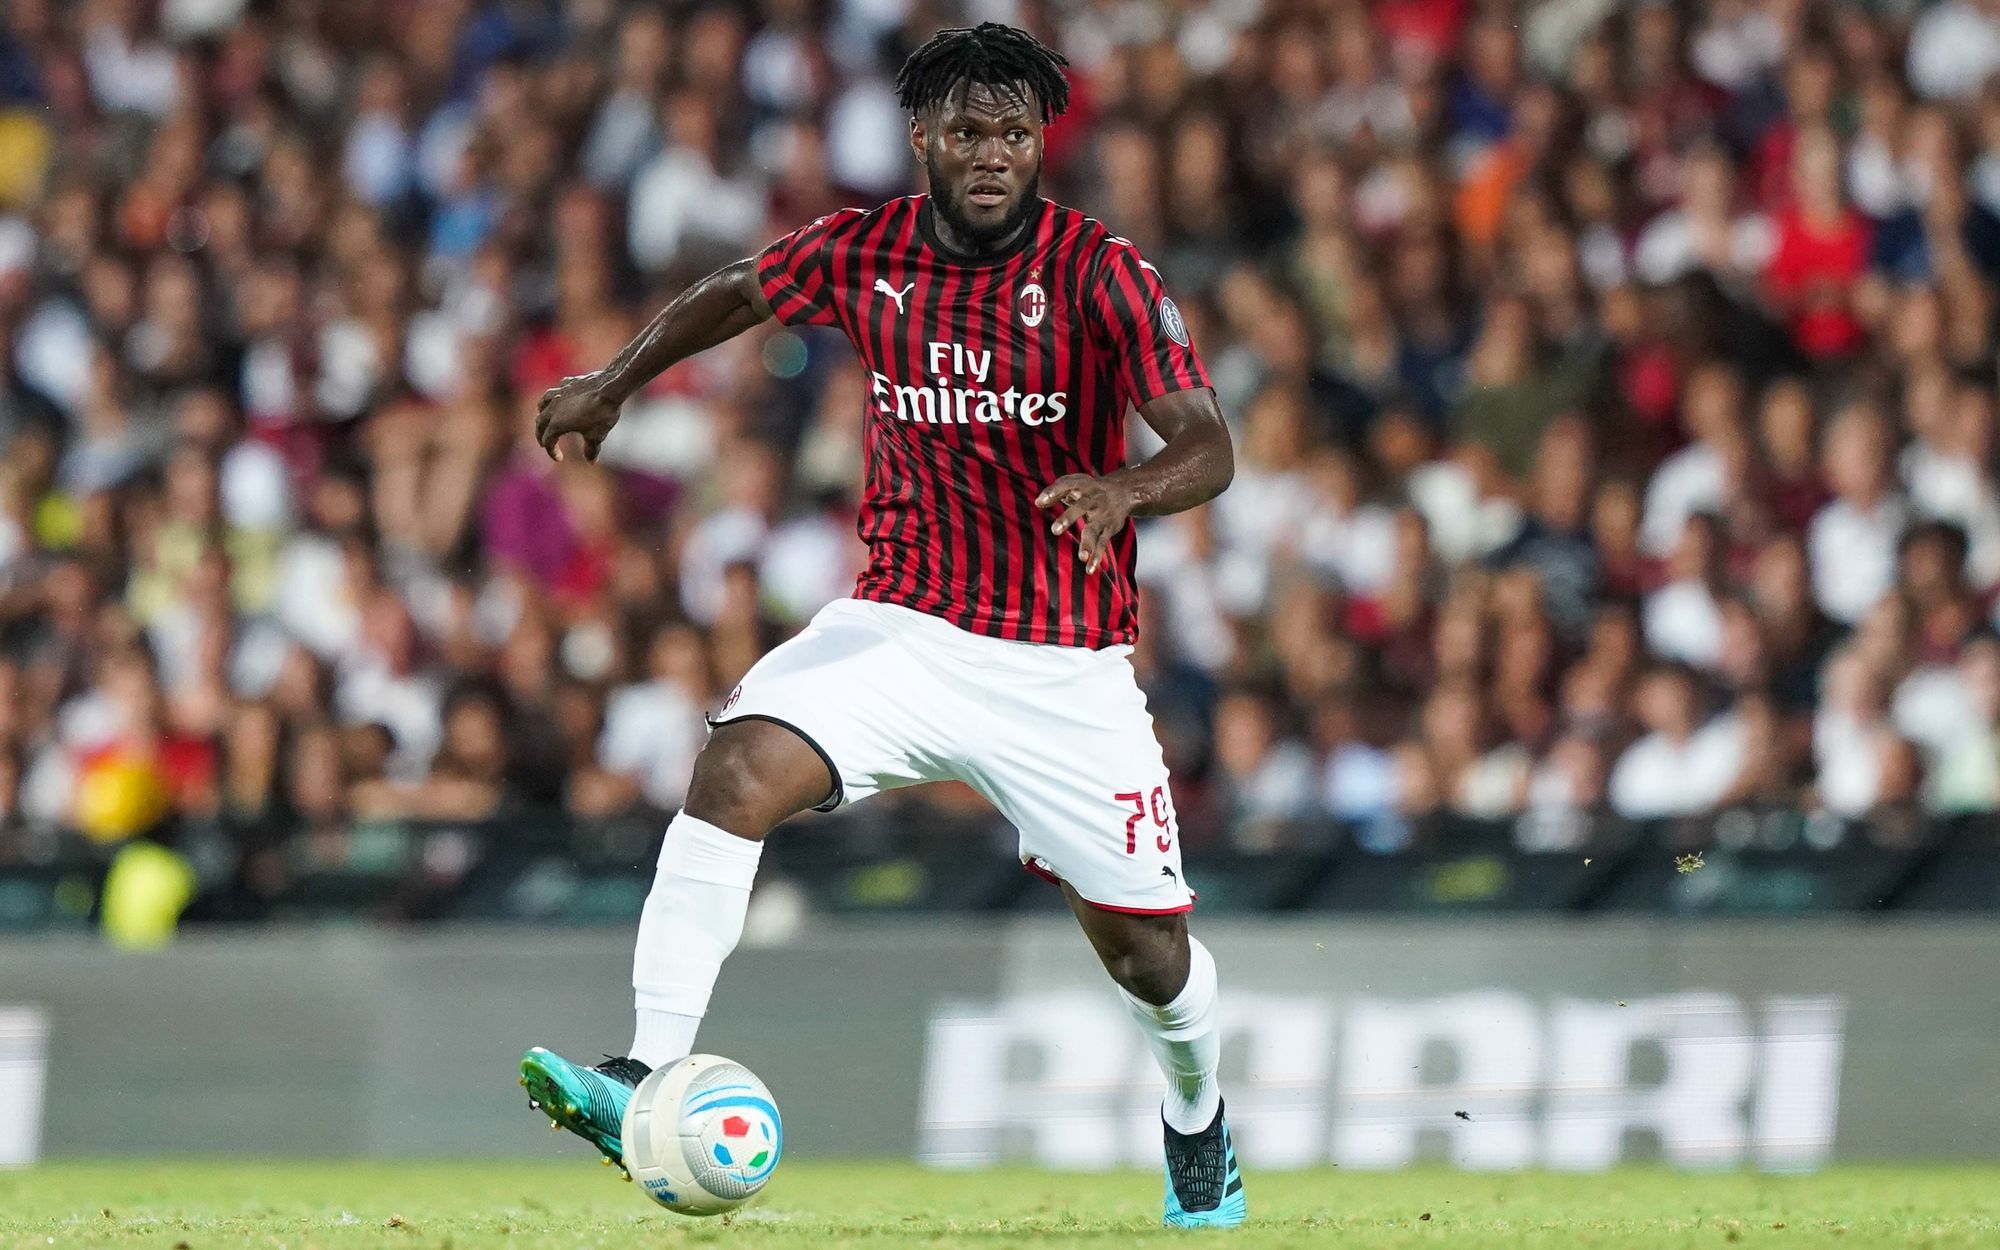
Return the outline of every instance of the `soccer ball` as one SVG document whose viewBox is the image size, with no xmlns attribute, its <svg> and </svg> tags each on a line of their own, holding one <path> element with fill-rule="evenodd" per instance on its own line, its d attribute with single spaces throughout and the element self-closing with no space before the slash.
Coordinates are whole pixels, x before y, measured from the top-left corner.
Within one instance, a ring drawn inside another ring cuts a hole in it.
<svg viewBox="0 0 2000 1250">
<path fill-rule="evenodd" d="M 777 1166 L 782 1148 L 782 1123 L 774 1101 L 764 1083 L 740 1063 L 717 1056 L 697 1053 L 654 1071 L 641 1082 L 628 1103 L 622 1123 L 624 1162 L 631 1175 L 654 1202 L 683 1215 L 705 1216 L 723 1213 L 743 1204 L 761 1190 Z"/>
</svg>

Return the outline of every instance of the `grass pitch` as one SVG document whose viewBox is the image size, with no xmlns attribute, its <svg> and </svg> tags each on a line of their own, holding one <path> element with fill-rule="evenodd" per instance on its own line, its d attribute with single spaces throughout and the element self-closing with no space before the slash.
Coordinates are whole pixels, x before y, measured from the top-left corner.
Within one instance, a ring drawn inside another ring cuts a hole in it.
<svg viewBox="0 0 2000 1250">
<path fill-rule="evenodd" d="M 1701 1176 L 1637 1170 L 1594 1176 L 1531 1174 L 1476 1176 L 1444 1172 L 1248 1174 L 1252 1223 L 1234 1234 L 1171 1232 L 1158 1227 L 1158 1174 L 1062 1175 L 1018 1170 L 968 1174 L 928 1173 L 903 1164 L 787 1164 L 758 1202 L 728 1220 L 685 1220 L 654 1208 L 613 1173 L 572 1160 L 562 1163 L 70 1163 L 0 1175 L 0 1248 L 146 1247 L 150 1250 L 340 1250 L 378 1246 L 416 1250 L 612 1250 L 710 1246 L 843 1248 L 1166 1247 L 1196 1242 L 1247 1250 L 1300 1247 L 1611 1247 L 1656 1250 L 1669 1247 L 1878 1248 L 2000 1247 L 2000 1168 L 1844 1169 L 1809 1177 Z"/>
</svg>

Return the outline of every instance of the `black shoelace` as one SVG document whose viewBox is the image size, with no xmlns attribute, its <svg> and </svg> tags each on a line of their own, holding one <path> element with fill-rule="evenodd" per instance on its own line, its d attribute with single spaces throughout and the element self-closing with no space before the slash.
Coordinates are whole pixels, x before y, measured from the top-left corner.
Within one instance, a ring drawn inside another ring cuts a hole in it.
<svg viewBox="0 0 2000 1250">
<path fill-rule="evenodd" d="M 626 1085 L 634 1088 L 650 1074 L 651 1070 L 649 1066 L 633 1058 L 622 1056 L 607 1056 L 604 1062 L 596 1065 L 594 1070 Z"/>
</svg>

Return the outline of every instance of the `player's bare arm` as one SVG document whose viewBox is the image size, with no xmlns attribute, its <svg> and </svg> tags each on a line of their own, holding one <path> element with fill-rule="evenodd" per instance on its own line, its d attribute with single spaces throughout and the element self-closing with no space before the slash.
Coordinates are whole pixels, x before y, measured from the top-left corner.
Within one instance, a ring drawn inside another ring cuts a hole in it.
<svg viewBox="0 0 2000 1250">
<path fill-rule="evenodd" d="M 674 299 L 604 367 L 592 373 L 568 377 L 541 397 L 536 426 L 537 442 L 558 462 L 565 456 L 557 441 L 572 433 L 582 437 L 587 458 L 595 461 L 601 444 L 619 418 L 621 405 L 635 392 L 676 363 L 727 340 L 770 318 L 773 313 L 759 286 L 754 258 L 727 265 L 697 282 Z"/>
<path fill-rule="evenodd" d="M 1093 574 L 1104 559 L 1111 540 L 1132 516 L 1167 515 L 1193 508 L 1219 495 L 1233 479 L 1233 448 L 1213 390 L 1203 387 L 1166 394 L 1140 406 L 1140 416 L 1166 441 L 1162 450 L 1143 464 L 1098 477 L 1082 474 L 1064 475 L 1042 491 L 1035 502 L 1042 508 L 1067 505 L 1050 527 L 1057 536 L 1079 526 L 1078 557 Z"/>
</svg>

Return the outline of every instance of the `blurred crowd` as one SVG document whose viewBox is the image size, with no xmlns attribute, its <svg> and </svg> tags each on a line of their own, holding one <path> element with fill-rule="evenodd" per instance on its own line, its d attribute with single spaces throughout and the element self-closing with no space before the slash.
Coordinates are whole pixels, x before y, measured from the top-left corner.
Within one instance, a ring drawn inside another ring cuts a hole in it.
<svg viewBox="0 0 2000 1250">
<path fill-rule="evenodd" d="M 1075 107 L 1051 129 L 1044 191 L 1106 219 L 1162 268 L 1211 370 L 1239 447 L 1235 487 L 1205 509 L 1144 523 L 1139 669 L 1169 751 L 1188 841 L 1258 850 L 1336 818 L 1389 851 L 1434 813 L 1510 820 L 1526 846 L 1568 845 L 1587 811 L 1650 819 L 1747 805 L 1862 817 L 2000 808 L 2000 501 L 1995 472 L 1995 272 L 2000 260 L 2000 2 L 1408 0 L 634 2 L 582 0 L 12 0 L 0 34 L 0 858 L 63 826 L 109 839 L 177 820 L 226 829 L 252 877 L 343 850 L 353 825 L 544 811 L 591 817 L 676 806 L 711 709 L 759 655 L 852 585 L 865 387 L 843 340 L 768 326 L 673 370 L 631 403 L 597 467 L 550 465 L 529 436 L 540 391 L 602 362 L 686 282 L 827 210 L 919 190 L 890 83 L 903 54 L 941 25 L 993 17 L 1027 26 L 1071 57 Z"/>
</svg>

